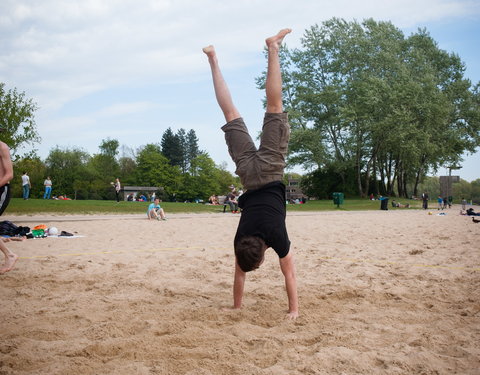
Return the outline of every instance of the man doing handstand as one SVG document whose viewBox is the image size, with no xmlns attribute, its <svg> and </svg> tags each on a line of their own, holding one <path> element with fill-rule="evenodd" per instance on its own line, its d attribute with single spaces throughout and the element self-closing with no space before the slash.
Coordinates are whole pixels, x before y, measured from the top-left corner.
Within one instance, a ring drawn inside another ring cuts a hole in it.
<svg viewBox="0 0 480 375">
<path fill-rule="evenodd" d="M 282 81 L 279 57 L 279 49 L 284 38 L 292 29 L 283 29 L 277 35 L 266 39 L 268 54 L 268 66 L 265 86 L 267 103 L 260 145 L 257 150 L 238 111 L 234 105 L 227 85 L 220 70 L 214 46 L 204 47 L 203 52 L 207 55 L 211 70 L 216 98 L 228 124 L 222 126 L 230 155 L 236 165 L 236 171 L 246 191 L 239 199 L 239 206 L 242 212 L 234 241 L 235 256 L 236 260 L 233 292 L 235 309 L 241 309 L 246 273 L 258 268 L 264 260 L 264 254 L 267 248 L 272 247 L 279 257 L 280 267 L 285 279 L 289 308 L 287 317 L 295 320 L 298 316 L 298 300 L 294 259 L 286 228 L 285 186 L 282 181 L 290 131 L 287 114 L 283 112 L 282 89 Z"/>
</svg>

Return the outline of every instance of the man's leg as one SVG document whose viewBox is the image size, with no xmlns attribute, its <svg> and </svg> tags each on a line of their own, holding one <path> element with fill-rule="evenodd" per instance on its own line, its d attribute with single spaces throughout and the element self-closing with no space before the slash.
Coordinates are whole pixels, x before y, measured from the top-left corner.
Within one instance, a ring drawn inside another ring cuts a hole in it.
<svg viewBox="0 0 480 375">
<path fill-rule="evenodd" d="M 223 113 L 227 123 L 221 128 L 225 133 L 225 138 L 228 148 L 229 153 L 236 166 L 236 173 L 240 178 L 245 188 L 247 189 L 251 188 L 250 181 L 246 176 L 253 171 L 249 164 L 250 160 L 254 157 L 257 149 L 237 109 L 233 103 L 230 92 L 219 67 L 217 57 L 213 46 L 203 47 L 203 52 L 207 55 L 211 70 L 215 94 L 218 103 Z"/>
<path fill-rule="evenodd" d="M 280 65 L 279 52 L 281 44 L 285 36 L 292 31 L 290 29 L 283 29 L 275 35 L 265 40 L 268 50 L 268 67 L 266 81 L 265 85 L 266 89 L 267 107 L 263 126 L 260 146 L 258 151 L 259 159 L 258 165 L 260 173 L 258 183 L 261 186 L 273 181 L 281 181 L 283 178 L 283 174 L 285 166 L 285 158 L 287 153 L 290 130 L 288 123 L 288 114 L 283 112 L 282 91 L 282 81 Z"/>
<path fill-rule="evenodd" d="M 292 30 L 287 28 L 288 29 L 283 29 L 276 35 L 266 39 L 266 43 L 268 51 L 268 67 L 266 81 L 266 85 L 267 113 L 283 113 L 282 88 L 282 81 L 279 57 L 279 50 L 284 37 Z"/>
<path fill-rule="evenodd" d="M 0 237 L 0 251 L 2 251 L 3 252 L 5 257 L 5 261 L 4 265 L 0 268 L 0 274 L 6 273 L 7 272 L 13 269 L 18 258 L 18 256 L 8 249 L 4 243 L 4 239 Z"/>
<path fill-rule="evenodd" d="M 215 93 L 217 101 L 225 117 L 227 123 L 233 120 L 241 117 L 238 111 L 234 105 L 227 85 L 224 79 L 219 66 L 218 61 L 214 47 L 211 44 L 210 46 L 203 48 L 203 52 L 207 55 L 211 70 Z"/>
</svg>

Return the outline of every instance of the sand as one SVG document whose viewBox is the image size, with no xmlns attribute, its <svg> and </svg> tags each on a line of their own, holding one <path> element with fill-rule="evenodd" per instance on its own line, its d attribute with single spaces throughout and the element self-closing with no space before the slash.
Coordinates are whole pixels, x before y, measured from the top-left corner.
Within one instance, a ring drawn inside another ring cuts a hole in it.
<svg viewBox="0 0 480 375">
<path fill-rule="evenodd" d="M 85 237 L 34 239 L 8 245 L 21 257 L 13 271 L 0 276 L 1 289 L 0 374 L 297 374 L 480 374 L 480 224 L 471 223 L 471 218 L 459 216 L 457 206 L 438 217 L 437 211 L 409 210 L 360 212 L 288 213 L 287 224 L 296 259 L 301 316 L 295 321 L 285 320 L 287 300 L 277 256 L 269 249 L 263 267 L 247 276 L 243 310 L 223 310 L 231 306 L 234 257 L 232 243 L 239 216 L 231 213 L 170 215 L 167 222 L 147 221 L 144 216 L 2 216 L 20 225 L 32 226 L 43 223 Z"/>
</svg>

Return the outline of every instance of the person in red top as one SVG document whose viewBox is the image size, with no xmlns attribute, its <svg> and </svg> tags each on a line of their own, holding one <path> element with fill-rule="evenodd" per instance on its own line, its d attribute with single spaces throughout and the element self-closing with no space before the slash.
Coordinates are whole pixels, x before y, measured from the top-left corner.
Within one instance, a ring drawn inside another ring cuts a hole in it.
<svg viewBox="0 0 480 375">
<path fill-rule="evenodd" d="M 284 275 L 288 299 L 288 319 L 297 319 L 299 312 L 296 277 L 294 259 L 285 224 L 286 211 L 285 200 L 285 186 L 282 181 L 290 131 L 287 114 L 283 112 L 282 89 L 282 81 L 279 57 L 279 49 L 284 38 L 292 29 L 284 29 L 266 40 L 268 52 L 268 65 L 265 85 L 267 103 L 260 145 L 257 149 L 237 109 L 233 103 L 228 87 L 222 75 L 214 46 L 204 47 L 203 52 L 207 55 L 211 70 L 216 99 L 225 117 L 227 124 L 222 127 L 230 155 L 236 165 L 236 170 L 246 191 L 239 199 L 239 206 L 242 212 L 234 242 L 236 263 L 235 268 L 233 297 L 234 301 L 233 308 L 238 310 L 242 305 L 244 286 L 247 272 L 257 269 L 263 263 L 265 251 L 271 247 L 278 254 L 281 270 Z"/>
</svg>

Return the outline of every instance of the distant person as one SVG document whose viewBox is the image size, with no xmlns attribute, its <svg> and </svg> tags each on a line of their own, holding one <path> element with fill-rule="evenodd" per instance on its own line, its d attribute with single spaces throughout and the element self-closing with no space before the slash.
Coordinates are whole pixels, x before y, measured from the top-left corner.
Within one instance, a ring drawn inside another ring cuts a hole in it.
<svg viewBox="0 0 480 375">
<path fill-rule="evenodd" d="M 428 209 L 428 203 L 429 197 L 427 192 L 424 192 L 422 195 L 422 206 L 424 210 Z"/>
<path fill-rule="evenodd" d="M 116 178 L 115 184 L 115 188 L 116 198 L 117 204 L 120 200 L 121 184 L 119 178 Z"/>
<path fill-rule="evenodd" d="M 155 219 L 160 220 L 167 220 L 163 209 L 160 205 L 160 200 L 159 198 L 155 198 L 154 202 L 149 205 L 148 208 L 147 212 L 147 216 L 149 220 Z"/>
<path fill-rule="evenodd" d="M 31 189 L 30 179 L 26 171 L 24 171 L 22 177 L 21 175 L 22 180 L 22 184 L 23 198 L 25 200 L 29 199 L 30 187 Z"/>
<path fill-rule="evenodd" d="M 13 166 L 11 161 L 9 148 L 4 142 L 0 141 L 0 215 L 2 215 L 9 203 L 10 199 L 10 182 L 13 178 Z M 13 269 L 19 257 L 5 246 L 4 242 L 9 241 L 2 237 L 0 240 L 0 250 L 4 255 L 5 260 L 3 265 L 0 269 L 0 275 Z M 4 130 L 4 128 L 0 126 L 0 132 Z"/>
<path fill-rule="evenodd" d="M 217 205 L 219 204 L 218 199 L 219 198 L 215 195 L 211 195 L 209 198 L 209 203 L 212 205 Z"/>
<path fill-rule="evenodd" d="M 394 200 L 392 200 L 392 206 L 398 208 L 408 208 L 411 206 L 408 204 L 404 204 L 397 202 Z"/>
<path fill-rule="evenodd" d="M 233 191 L 230 191 L 226 196 L 224 203 L 229 205 L 231 213 L 237 213 L 238 211 L 238 203 L 237 198 Z"/>
<path fill-rule="evenodd" d="M 438 196 L 437 200 L 438 206 L 437 210 L 438 210 L 442 209 L 443 211 L 443 198 L 440 196 Z"/>
<path fill-rule="evenodd" d="M 443 208 L 445 209 L 449 208 L 449 204 L 448 199 L 449 198 L 445 197 L 443 199 Z"/>
<path fill-rule="evenodd" d="M 44 182 L 45 190 L 45 191 L 43 199 L 50 199 L 52 190 L 52 182 L 50 176 L 48 176 Z"/>
<path fill-rule="evenodd" d="M 469 216 L 480 216 L 480 213 L 476 213 L 473 208 L 470 208 L 466 210 L 466 214 Z"/>
<path fill-rule="evenodd" d="M 462 210 L 464 210 L 465 212 L 466 208 L 467 202 L 463 196 L 461 200 Z"/>
</svg>

